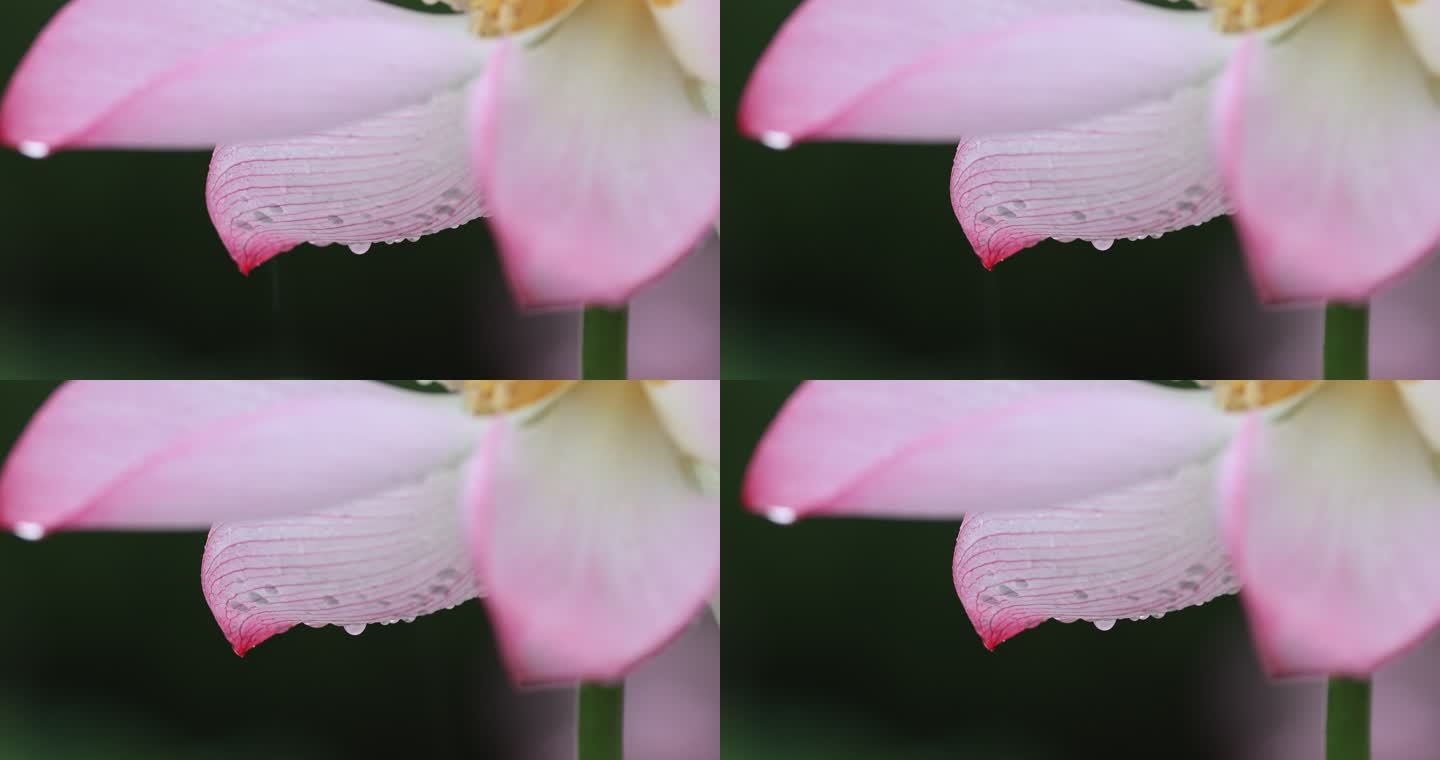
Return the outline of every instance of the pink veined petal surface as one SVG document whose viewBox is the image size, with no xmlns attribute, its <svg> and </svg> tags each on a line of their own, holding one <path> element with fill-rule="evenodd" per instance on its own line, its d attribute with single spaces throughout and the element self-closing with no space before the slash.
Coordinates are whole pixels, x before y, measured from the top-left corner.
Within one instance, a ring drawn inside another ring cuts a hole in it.
<svg viewBox="0 0 1440 760">
<path fill-rule="evenodd" d="M 1105 241 L 1160 234 L 1199 224 L 1228 211 L 1211 149 L 1208 125 L 1210 87 L 1199 86 L 1073 127 L 966 140 L 959 146 L 951 181 L 952 206 L 977 254 L 987 267 L 1048 238 Z"/>
<path fill-rule="evenodd" d="M 1221 531 L 1238 580 L 1260 657 L 1267 670 L 1276 675 L 1367 675 L 1429 633 L 1440 620 L 1440 592 L 1432 580 L 1440 575 L 1440 556 L 1433 550 L 1440 537 L 1440 485 L 1434 472 L 1434 454 L 1412 423 L 1395 387 L 1388 383 L 1341 382 L 1324 387 L 1287 418 L 1268 423 L 1256 414 L 1247 422 L 1227 455 L 1221 470 Z"/>
<path fill-rule="evenodd" d="M 455 465 L 423 474 L 410 482 L 315 513 L 253 522 L 223 523 L 212 528 L 200 571 L 206 599 L 219 625 L 239 655 L 298 624 L 349 626 L 405 621 L 463 603 L 479 594 L 462 528 L 459 498 L 461 487 L 461 466 Z"/>
<path fill-rule="evenodd" d="M 454 398 L 416 393 L 365 381 L 71 381 L 57 391 L 31 421 L 0 473 L 0 524 L 29 531 L 65 528 L 206 528 L 216 522 L 302 513 L 346 502 L 416 478 L 442 463 L 462 460 L 480 433 L 476 421 L 460 412 Z"/>
<path fill-rule="evenodd" d="M 1429 169 L 1440 163 L 1440 104 L 1432 97 L 1427 70 L 1411 51 L 1386 3 L 1327 2 L 1280 42 L 1271 45 L 1252 38 L 1237 53 L 1219 88 L 1216 119 L 1217 153 L 1251 271 L 1262 297 L 1269 302 L 1314 301 L 1363 301 L 1420 263 L 1440 239 L 1440 192 Z"/>
<path fill-rule="evenodd" d="M 208 148 L 223 143 L 288 136 L 331 127 L 426 100 L 432 94 L 454 86 L 479 72 L 487 48 L 468 33 L 464 18 L 418 13 L 373 0 L 73 0 L 51 21 L 17 71 L 0 106 L 0 139 L 11 146 Z"/>
<path fill-rule="evenodd" d="M 224 146 L 215 151 L 206 192 L 211 217 L 233 259 L 246 272 L 302 243 L 363 245 L 412 239 L 464 224 L 484 214 L 484 205 L 468 161 L 464 123 L 464 98 L 459 91 L 442 94 L 425 104 L 412 106 L 352 125 L 301 138 Z"/>
<path fill-rule="evenodd" d="M 1187 465 L 1171 475 L 1055 509 L 1026 513 L 968 514 L 959 532 L 953 566 L 954 583 L 971 621 L 988 649 L 1051 618 L 1063 621 L 1085 620 L 1106 624 L 1121 620 L 1163 615 L 1237 590 L 1221 545 L 1214 515 L 1215 485 L 1213 460 Z"/>
<path fill-rule="evenodd" d="M 646 390 L 662 425 L 680 449 L 700 461 L 716 464 L 720 463 L 721 419 L 721 395 L 720 382 L 713 380 L 694 381 L 669 381 L 645 384 Z"/>
<path fill-rule="evenodd" d="M 1228 43 L 1209 29 L 1206 14 L 1113 0 L 913 0 L 903 3 L 877 3 L 866 0 L 809 0 L 790 18 L 758 66 L 741 103 L 741 125 L 747 133 L 774 141 L 813 138 L 844 139 L 946 140 L 1070 124 L 1162 96 L 1205 79 L 1222 65 Z"/>
<path fill-rule="evenodd" d="M 1432 0 L 1423 0 L 1416 2 L 1408 2 L 1404 0 L 1391 0 L 1412 45 L 1417 53 L 1425 62 L 1432 73 L 1440 74 L 1440 5 Z"/>
<path fill-rule="evenodd" d="M 617 680 L 669 641 L 702 611 L 719 586 L 720 548 L 717 496 L 705 493 L 686 458 L 673 446 L 638 386 L 604 382 L 577 385 L 539 419 L 523 427 L 496 424 L 473 464 L 467 499 L 472 554 L 508 669 L 519 683 L 541 683 Z"/>
<path fill-rule="evenodd" d="M 719 120 L 706 113 L 691 80 L 675 61 L 647 8 L 636 3 L 586 2 L 539 44 L 526 48 L 510 44 L 494 57 L 484 80 L 471 98 L 472 163 L 491 210 L 508 277 L 519 302 L 534 308 L 621 304 L 688 254 L 719 218 Z"/>
<path fill-rule="evenodd" d="M 690 74 L 706 82 L 718 84 L 720 80 L 721 36 L 720 0 L 680 0 L 663 5 L 655 0 L 647 0 L 674 54 Z"/>
<path fill-rule="evenodd" d="M 811 381 L 795 393 L 762 440 L 748 470 L 743 496 L 747 506 L 786 519 L 819 513 L 952 519 L 972 511 L 1043 509 L 1153 478 L 1222 448 L 1234 423 L 1214 407 L 1209 394 L 1165 388 L 1137 381 Z"/>
</svg>

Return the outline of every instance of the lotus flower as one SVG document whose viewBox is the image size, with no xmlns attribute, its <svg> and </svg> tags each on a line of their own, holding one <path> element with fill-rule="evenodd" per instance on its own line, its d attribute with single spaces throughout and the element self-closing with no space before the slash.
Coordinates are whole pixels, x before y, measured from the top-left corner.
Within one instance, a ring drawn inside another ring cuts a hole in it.
<svg viewBox="0 0 1440 760">
<path fill-rule="evenodd" d="M 58 529 L 211 529 L 201 573 L 206 598 L 224 633 L 239 654 L 298 624 L 343 626 L 354 634 L 370 624 L 412 619 L 482 596 L 490 612 L 507 667 L 522 684 L 618 679 L 678 634 L 719 592 L 718 493 L 719 387 L 714 381 L 681 382 L 463 381 L 464 400 L 365 382 L 295 381 L 74 381 L 63 386 L 33 419 L 0 474 L 0 523 L 31 540 Z"/>
<path fill-rule="evenodd" d="M 1239 589 L 1263 664 L 1273 674 L 1368 674 L 1440 624 L 1440 562 L 1433 548 L 1440 535 L 1440 479 L 1435 474 L 1440 435 L 1440 382 L 1218 381 L 1210 393 L 1133 381 L 818 382 L 807 383 L 789 402 L 760 445 L 748 472 L 744 501 L 782 523 L 813 514 L 957 520 L 965 514 L 954 557 L 955 587 L 977 631 L 989 648 L 1050 618 L 1111 627 L 1117 619 L 1156 617 Z"/>
<path fill-rule="evenodd" d="M 719 132 L 713 94 L 719 83 L 719 0 L 447 0 L 468 15 L 420 13 L 373 0 L 72 0 L 50 23 L 19 68 L 0 107 L 0 140 L 35 158 L 66 148 L 216 148 L 205 195 L 212 219 L 233 259 L 245 272 L 304 242 L 345 244 L 362 253 L 374 243 L 412 240 L 490 214 L 513 291 L 523 305 L 551 307 L 620 303 L 678 262 L 717 222 L 719 210 Z"/>
<path fill-rule="evenodd" d="M 1213 218 L 1233 208 L 1255 282 L 1265 301 L 1363 300 L 1418 264 L 1440 240 L 1440 193 L 1435 192 L 1431 169 L 1440 162 L 1440 107 L 1433 95 L 1433 75 L 1440 72 L 1440 14 L 1434 3 L 1405 0 L 1211 0 L 1208 11 L 1161 8 L 1129 0 L 923 0 L 885 4 L 861 0 L 808 0 L 790 20 L 759 65 L 742 104 L 742 127 L 777 148 L 805 138 L 960 142 L 951 181 L 952 206 L 976 251 L 988 267 L 1046 238 L 1090 240 L 1103 249 L 1116 239 L 1156 236 Z"/>
</svg>

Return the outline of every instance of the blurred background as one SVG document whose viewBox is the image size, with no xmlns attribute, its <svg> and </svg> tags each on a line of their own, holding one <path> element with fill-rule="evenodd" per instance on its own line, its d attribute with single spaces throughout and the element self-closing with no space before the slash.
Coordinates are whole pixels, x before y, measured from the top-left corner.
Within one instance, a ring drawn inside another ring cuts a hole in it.
<svg viewBox="0 0 1440 760">
<path fill-rule="evenodd" d="M 516 691 L 506 681 L 482 606 L 476 601 L 405 624 L 369 627 L 358 637 L 336 628 L 297 628 L 238 658 L 226 642 L 202 597 L 199 573 L 204 534 L 59 534 L 34 544 L 0 534 L 0 578 L 7 604 L 0 618 L 0 760 L 196 760 L 254 758 L 270 760 L 351 760 L 367 758 L 453 758 L 507 760 L 574 760 L 573 694 L 565 691 Z M 629 679 L 627 698 L 627 760 L 717 760 L 719 752 L 720 629 L 707 616 Z M 30 416 L 55 387 L 53 382 L 0 381 L 0 457 L 7 453 Z"/>
<path fill-rule="evenodd" d="M 0 152 L 0 377 L 562 377 L 576 372 L 578 321 L 574 314 L 518 315 L 503 284 L 493 245 L 483 220 L 403 245 L 377 245 L 362 257 L 341 246 L 303 246 L 264 265 L 247 278 L 231 262 L 210 223 L 203 196 L 209 153 L 74 152 L 35 162 L 5 149 Z M 639 298 L 632 312 L 632 375 L 669 378 L 715 378 L 719 372 L 719 245 L 710 240 L 705 250 Z M 0 79 L 7 80 L 46 21 L 63 5 L 62 0 L 25 0 L 6 4 L 0 30 Z M 420 0 L 403 0 L 398 4 L 425 10 Z"/>
<path fill-rule="evenodd" d="M 1106 633 L 1087 623 L 1048 622 L 987 652 L 969 622 L 951 581 L 951 561 L 959 523 L 813 519 L 782 527 L 744 511 L 734 498 L 754 446 L 795 383 L 734 380 L 725 384 L 725 427 L 724 582 L 727 598 L 724 650 L 723 741 L 725 760 L 1071 760 L 1152 757 L 1180 760 L 1319 760 L 1323 755 L 1324 684 L 1304 681 L 1269 682 L 1259 669 L 1236 596 L 1226 597 L 1152 621 L 1122 621 Z M 1376 679 L 1374 760 L 1432 759 L 1440 739 L 1440 640 L 1432 640 L 1381 672 Z"/>
<path fill-rule="evenodd" d="M 1104 254 L 1087 243 L 1046 242 L 985 272 L 950 208 L 949 183 L 955 145 L 802 144 L 786 152 L 771 151 L 740 136 L 734 128 L 737 102 L 756 61 L 798 0 L 772 0 L 732 4 L 725 12 L 724 177 L 729 256 L 724 271 L 725 374 L 736 379 L 986 377 L 1313 377 L 1319 373 L 1320 313 L 1260 309 L 1249 286 L 1232 227 L 1224 218 L 1156 240 L 1118 242 Z M 1440 316 L 1433 294 L 1440 285 L 1440 268 L 1429 266 L 1375 303 L 1376 377 L 1436 377 L 1440 371 L 1440 348 L 1424 350 Z"/>
</svg>

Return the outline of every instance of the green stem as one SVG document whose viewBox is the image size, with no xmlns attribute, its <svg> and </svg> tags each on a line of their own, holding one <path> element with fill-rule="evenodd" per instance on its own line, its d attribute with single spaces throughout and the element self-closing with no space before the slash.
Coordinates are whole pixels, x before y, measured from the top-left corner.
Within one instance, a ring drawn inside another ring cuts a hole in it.
<svg viewBox="0 0 1440 760">
<path fill-rule="evenodd" d="M 623 733 L 624 685 L 608 686 L 581 684 L 579 692 L 578 733 L 578 760 L 623 760 Z"/>
<path fill-rule="evenodd" d="M 1326 760 L 1370 760 L 1371 686 L 1369 681 L 1335 677 L 1329 680 L 1326 728 Z M 1324 354 L 1324 379 L 1363 380 L 1368 378 L 1368 307 L 1332 305 L 1326 311 Z"/>
<path fill-rule="evenodd" d="M 1324 379 L 1361 380 L 1368 378 L 1368 342 L 1369 312 L 1366 306 L 1331 305 L 1326 310 L 1324 349 Z"/>
<path fill-rule="evenodd" d="M 583 317 L 581 378 L 595 380 L 626 380 L 628 365 L 628 309 L 624 307 L 614 310 L 596 307 L 585 309 Z"/>
<path fill-rule="evenodd" d="M 1370 760 L 1371 685 L 1368 680 L 1357 680 L 1337 677 L 1329 679 L 1328 690 L 1326 760 Z"/>
</svg>

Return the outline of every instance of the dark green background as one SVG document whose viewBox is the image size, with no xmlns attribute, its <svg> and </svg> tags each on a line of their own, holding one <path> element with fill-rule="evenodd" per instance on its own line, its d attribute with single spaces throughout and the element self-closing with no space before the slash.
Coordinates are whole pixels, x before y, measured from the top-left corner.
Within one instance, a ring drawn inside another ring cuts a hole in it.
<svg viewBox="0 0 1440 760">
<path fill-rule="evenodd" d="M 724 581 L 727 597 L 724 659 L 723 723 L 725 760 L 1025 760 L 1258 758 L 1257 739 L 1280 724 L 1267 710 L 1272 702 L 1291 703 L 1295 687 L 1268 685 L 1258 671 L 1235 596 L 1142 622 L 1122 621 L 1105 633 L 1088 624 L 1047 623 L 986 652 L 952 587 L 951 562 L 959 522 L 815 519 L 781 527 L 742 510 L 734 497 L 755 445 L 795 383 L 730 381 L 725 384 Z"/>
<path fill-rule="evenodd" d="M 856 377 L 861 378 L 978 377 L 1258 377 L 1254 353 L 1237 350 L 1237 342 L 1272 341 L 1298 318 L 1293 313 L 1262 313 L 1254 303 L 1229 221 L 1219 220 L 1150 241 L 1119 241 L 1105 254 L 1084 242 L 1061 244 L 1051 241 L 1018 254 L 987 273 L 972 251 L 950 207 L 948 188 L 954 145 L 803 144 L 786 152 L 771 151 L 734 133 L 735 111 L 743 86 L 765 45 L 797 4 L 796 0 L 732 3 L 724 14 L 724 103 L 729 130 L 724 148 L 727 255 L 724 270 L 725 373 L 734 378 Z M 1282 372 L 1319 372 L 1286 365 Z"/>
</svg>

